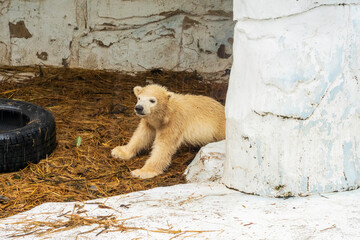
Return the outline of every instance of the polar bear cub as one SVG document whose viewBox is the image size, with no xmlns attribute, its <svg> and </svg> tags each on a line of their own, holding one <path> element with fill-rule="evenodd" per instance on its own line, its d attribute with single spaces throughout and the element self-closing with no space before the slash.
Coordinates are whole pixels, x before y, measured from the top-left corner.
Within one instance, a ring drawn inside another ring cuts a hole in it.
<svg viewBox="0 0 360 240">
<path fill-rule="evenodd" d="M 210 97 L 185 94 L 177 94 L 169 91 L 164 87 L 156 84 L 152 84 L 145 87 L 135 86 L 134 92 L 138 100 L 135 109 L 136 115 L 141 118 L 139 125 L 127 145 L 115 147 L 111 153 L 113 157 L 126 160 L 134 157 L 139 151 L 153 147 L 150 156 L 142 168 L 130 172 L 134 177 L 143 178 L 151 178 L 163 173 L 170 164 L 172 156 L 182 144 L 196 145 L 201 146 L 211 142 L 223 140 L 225 137 L 225 127 L 226 123 L 224 110 L 224 106 Z"/>
</svg>

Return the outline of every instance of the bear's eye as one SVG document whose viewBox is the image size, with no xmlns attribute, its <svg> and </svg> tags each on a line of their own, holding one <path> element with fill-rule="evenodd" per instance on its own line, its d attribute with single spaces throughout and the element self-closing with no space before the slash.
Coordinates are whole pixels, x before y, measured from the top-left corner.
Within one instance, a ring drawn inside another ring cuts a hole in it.
<svg viewBox="0 0 360 240">
<path fill-rule="evenodd" d="M 155 103 L 156 101 L 154 99 L 150 99 L 151 104 L 152 103 Z"/>
</svg>

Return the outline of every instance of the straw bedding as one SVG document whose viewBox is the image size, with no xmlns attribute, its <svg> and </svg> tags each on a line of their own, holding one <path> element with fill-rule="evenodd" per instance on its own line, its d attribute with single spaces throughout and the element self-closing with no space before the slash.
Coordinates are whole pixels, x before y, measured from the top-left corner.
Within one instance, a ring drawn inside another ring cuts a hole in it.
<svg viewBox="0 0 360 240">
<path fill-rule="evenodd" d="M 57 147 L 51 155 L 37 164 L 31 164 L 26 168 L 18 172 L 0 174 L 0 218 L 7 217 L 32 208 L 45 202 L 83 201 L 96 198 L 107 197 L 162 186 L 167 186 L 186 182 L 182 174 L 199 149 L 186 146 L 182 147 L 174 156 L 171 166 L 165 173 L 152 179 L 142 180 L 131 177 L 130 171 L 141 167 L 148 156 L 148 152 L 144 152 L 132 160 L 125 161 L 112 158 L 110 154 L 111 149 L 118 145 L 126 144 L 134 131 L 139 121 L 133 110 L 136 100 L 132 90 L 134 86 L 155 83 L 167 86 L 171 91 L 212 96 L 224 104 L 227 84 L 223 83 L 207 82 L 194 72 L 170 72 L 158 70 L 153 70 L 133 75 L 116 72 L 61 68 L 51 68 L 43 66 L 35 67 L 0 67 L 0 73 L 5 73 L 9 80 L 0 80 L 0 98 L 7 98 L 31 102 L 39 105 L 51 111 L 55 117 L 57 128 Z M 16 75 L 24 72 L 31 72 L 36 75 L 29 80 L 15 81 Z M 80 135 L 81 141 L 80 146 L 76 146 L 76 140 Z"/>
</svg>

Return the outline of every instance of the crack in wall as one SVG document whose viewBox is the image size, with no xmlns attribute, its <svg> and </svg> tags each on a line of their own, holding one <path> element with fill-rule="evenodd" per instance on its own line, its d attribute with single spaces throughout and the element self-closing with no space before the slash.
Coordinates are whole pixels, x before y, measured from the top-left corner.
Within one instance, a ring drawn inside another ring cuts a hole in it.
<svg viewBox="0 0 360 240">
<path fill-rule="evenodd" d="M 178 67 L 179 65 L 180 67 L 181 62 L 181 58 L 183 51 L 183 44 L 184 28 L 184 21 L 181 29 L 181 30 L 179 47 L 178 56 L 177 62 L 175 66 L 174 65 L 174 69 Z"/>
<path fill-rule="evenodd" d="M 265 117 L 271 115 L 269 116 L 274 116 L 278 118 L 285 119 L 290 119 L 299 120 L 303 121 L 309 119 L 312 114 L 305 118 L 300 117 L 291 115 L 285 115 L 277 114 L 270 112 L 261 112 L 263 113 L 258 112 L 255 110 L 253 110 L 254 113 L 260 116 Z"/>
<path fill-rule="evenodd" d="M 81 37 L 85 36 L 87 31 L 88 26 L 87 21 L 88 23 L 88 13 L 87 0 L 76 0 L 76 21 L 77 25 L 75 29 L 71 42 L 69 44 L 70 56 L 66 60 L 62 59 L 62 66 L 78 67 L 79 65 L 79 57 L 80 59 L 79 53 L 80 41 Z"/>
<path fill-rule="evenodd" d="M 270 112 L 261 112 L 263 113 L 258 112 L 255 110 L 253 110 L 254 113 L 263 117 L 270 115 L 273 116 L 284 119 L 291 119 L 305 121 L 303 120 L 308 120 L 314 113 L 320 105 L 325 97 L 326 96 L 327 96 L 329 91 L 335 83 L 335 81 L 333 81 L 326 89 L 324 93 L 321 97 L 318 103 L 312 103 L 310 104 L 314 107 L 312 112 L 305 118 L 299 117 L 300 116 L 288 115 L 277 114 Z M 335 77 L 336 79 L 340 74 L 340 73 Z"/>
<path fill-rule="evenodd" d="M 1 41 L 0 40 L 0 44 L 4 46 L 5 52 L 5 54 L 3 56 L 0 56 L 0 61 L 1 59 L 1 57 L 3 57 L 3 61 L 5 61 L 5 64 L 9 64 L 10 61 L 9 54 L 8 46 L 5 42 Z M 0 63 L 1 65 L 1 62 Z"/>
<path fill-rule="evenodd" d="M 161 22 L 169 19 L 176 16 L 181 17 L 185 16 L 186 17 L 201 18 L 205 15 L 199 15 L 193 14 L 180 10 L 178 10 L 174 11 L 164 12 L 157 14 L 152 14 L 145 16 L 137 16 L 122 18 L 105 17 L 97 16 L 103 20 L 119 21 L 128 20 L 139 19 L 137 18 L 150 19 L 154 17 L 163 16 L 165 17 L 163 18 L 151 21 L 142 24 L 138 24 L 118 23 L 119 24 L 113 23 L 109 23 L 95 24 L 92 29 L 91 27 L 91 32 L 96 31 L 118 31 L 136 29 Z M 231 20 L 230 16 L 228 19 L 214 20 L 212 21 L 227 21 Z M 216 16 L 218 15 L 214 15 L 212 16 Z"/>
<path fill-rule="evenodd" d="M 221 10 L 209 10 L 207 13 L 203 14 L 193 14 L 193 13 L 178 9 L 179 10 L 171 11 L 166 11 L 158 13 L 146 15 L 147 16 L 135 16 L 120 18 L 105 16 L 100 16 L 98 13 L 97 17 L 101 19 L 107 20 L 118 21 L 130 20 L 137 19 L 145 19 L 155 17 L 163 16 L 165 18 L 159 19 L 160 21 L 177 15 L 186 15 L 192 17 L 212 16 L 219 17 L 223 17 L 223 19 L 228 20 L 232 20 L 233 16 L 233 12 L 228 12 Z"/>
<path fill-rule="evenodd" d="M 260 21 L 273 20 L 277 20 L 285 18 L 297 16 L 310 11 L 317 8 L 323 7 L 327 7 L 336 6 L 336 7 L 341 6 L 359 6 L 360 4 L 360 3 L 339 3 L 335 4 L 319 4 L 309 8 L 303 11 L 294 13 L 292 14 L 284 15 L 276 17 L 271 17 L 259 19 L 254 18 L 246 17 L 236 20 L 237 21 L 249 21 L 247 20 L 254 21 Z"/>
<path fill-rule="evenodd" d="M 152 14 L 145 16 L 135 16 L 123 18 L 103 17 L 102 17 L 98 15 L 98 17 L 102 19 L 109 20 L 118 21 L 135 19 L 140 18 L 148 19 L 153 17 L 164 16 L 164 18 L 147 22 L 143 24 L 132 24 L 134 25 L 127 24 L 120 24 L 120 23 L 117 25 L 112 23 L 111 25 L 116 26 L 114 27 L 108 25 L 106 26 L 102 29 L 96 29 L 97 26 L 103 26 L 100 24 L 95 24 L 94 28 L 91 28 L 91 32 L 94 31 L 118 31 L 136 29 L 147 26 L 152 24 L 161 22 L 175 16 L 181 15 L 186 13 L 180 10 L 176 10 L 176 11 L 163 12 L 159 14 Z M 125 26 L 121 28 L 121 25 Z"/>
<path fill-rule="evenodd" d="M 117 21 L 130 20 L 138 18 L 143 18 L 145 19 L 153 17 L 164 16 L 165 18 L 159 20 L 161 20 L 177 15 L 183 14 L 187 14 L 187 13 L 181 10 L 176 10 L 174 11 L 169 11 L 163 12 L 156 14 L 152 14 L 144 16 L 134 16 L 122 18 L 118 18 L 106 16 L 103 16 L 97 15 L 98 18 L 103 19 Z"/>
</svg>

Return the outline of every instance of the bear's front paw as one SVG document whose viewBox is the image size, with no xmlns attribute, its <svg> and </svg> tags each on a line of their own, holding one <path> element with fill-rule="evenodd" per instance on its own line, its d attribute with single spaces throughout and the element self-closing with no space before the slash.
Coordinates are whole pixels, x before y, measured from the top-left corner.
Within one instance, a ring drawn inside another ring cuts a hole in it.
<svg viewBox="0 0 360 240">
<path fill-rule="evenodd" d="M 137 169 L 131 172 L 131 175 L 134 177 L 145 179 L 150 178 L 152 178 L 161 174 L 163 172 L 158 172 L 151 170 L 147 169 L 143 169 L 144 168 L 140 169 Z"/>
<path fill-rule="evenodd" d="M 112 157 L 126 160 L 130 159 L 135 155 L 131 153 L 126 149 L 126 146 L 118 146 L 114 148 L 111 152 Z"/>
</svg>

